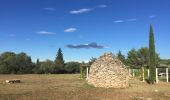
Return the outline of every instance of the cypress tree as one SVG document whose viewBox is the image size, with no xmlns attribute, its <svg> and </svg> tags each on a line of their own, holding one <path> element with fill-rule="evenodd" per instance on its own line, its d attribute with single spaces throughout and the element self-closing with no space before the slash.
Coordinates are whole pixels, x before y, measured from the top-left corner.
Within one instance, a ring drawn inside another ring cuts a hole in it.
<svg viewBox="0 0 170 100">
<path fill-rule="evenodd" d="M 36 64 L 37 64 L 41 63 L 39 61 L 39 59 L 37 59 Z"/>
<path fill-rule="evenodd" d="M 154 35 L 152 25 L 150 25 L 149 41 L 149 64 L 150 76 L 149 74 L 150 78 L 149 76 L 149 81 L 151 84 L 155 84 L 154 83 L 156 79 L 156 60 L 155 56 L 156 58 L 155 54 L 155 50 Z"/>
<path fill-rule="evenodd" d="M 61 48 L 59 48 L 56 56 L 55 63 L 58 67 L 59 66 L 63 67 L 64 65 L 64 61 L 62 52 Z"/>
</svg>

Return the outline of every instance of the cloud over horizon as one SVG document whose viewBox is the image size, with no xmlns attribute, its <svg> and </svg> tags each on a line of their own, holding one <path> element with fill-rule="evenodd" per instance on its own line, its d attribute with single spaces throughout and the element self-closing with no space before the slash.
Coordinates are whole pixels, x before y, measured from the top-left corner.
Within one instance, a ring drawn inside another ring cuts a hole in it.
<svg viewBox="0 0 170 100">
<path fill-rule="evenodd" d="M 92 11 L 94 9 L 92 8 L 81 8 L 83 9 L 73 10 L 69 12 L 72 14 L 79 14 Z"/>
<path fill-rule="evenodd" d="M 67 28 L 69 29 L 65 29 L 64 32 L 74 32 L 78 30 L 75 28 Z"/>
<path fill-rule="evenodd" d="M 114 19 L 114 23 L 118 23 L 129 22 L 134 22 L 138 20 L 134 18 L 130 18 L 132 19 L 127 19 L 121 20 L 123 19 L 115 20 Z"/>
<path fill-rule="evenodd" d="M 66 47 L 75 49 L 79 49 L 83 48 L 88 49 L 92 48 L 101 49 L 105 48 L 105 46 L 101 45 L 96 44 L 98 43 L 93 42 L 92 43 L 86 44 L 82 44 L 74 45 L 70 44 L 66 45 Z"/>
<path fill-rule="evenodd" d="M 91 7 L 93 8 L 83 8 L 75 10 L 72 10 L 68 13 L 73 14 L 80 14 L 92 11 L 96 9 L 96 7 Z M 96 6 L 100 8 L 105 8 L 109 6 L 103 4 L 101 5 Z"/>
<path fill-rule="evenodd" d="M 49 7 L 50 8 L 42 8 L 45 10 L 51 11 L 55 11 L 57 9 L 53 8 Z"/>
<path fill-rule="evenodd" d="M 104 8 L 108 7 L 109 6 L 102 4 L 104 5 L 100 5 L 97 7 Z"/>
<path fill-rule="evenodd" d="M 113 22 L 117 23 L 121 23 L 125 21 L 121 20 L 116 20 Z"/>
<path fill-rule="evenodd" d="M 37 34 L 44 35 L 52 35 L 56 34 L 56 33 L 45 31 L 41 31 L 37 32 Z"/>
</svg>

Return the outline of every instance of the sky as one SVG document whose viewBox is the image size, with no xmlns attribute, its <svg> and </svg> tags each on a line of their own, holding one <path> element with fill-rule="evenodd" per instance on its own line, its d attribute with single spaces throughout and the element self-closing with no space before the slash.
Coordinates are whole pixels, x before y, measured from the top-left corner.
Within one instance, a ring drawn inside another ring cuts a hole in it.
<svg viewBox="0 0 170 100">
<path fill-rule="evenodd" d="M 148 47 L 149 27 L 151 23 L 154 29 L 156 52 L 159 53 L 161 58 L 166 59 L 170 59 L 170 19 L 170 0 L 0 0 L 0 53 L 11 51 L 16 53 L 25 52 L 30 56 L 34 62 L 38 57 L 42 61 L 47 59 L 54 60 L 56 56 L 58 48 L 62 49 L 65 61 L 87 61 L 93 57 L 98 57 L 106 52 L 113 52 L 115 55 L 120 49 L 123 54 L 127 55 L 127 52 L 133 48 L 138 49 L 142 47 Z"/>
</svg>

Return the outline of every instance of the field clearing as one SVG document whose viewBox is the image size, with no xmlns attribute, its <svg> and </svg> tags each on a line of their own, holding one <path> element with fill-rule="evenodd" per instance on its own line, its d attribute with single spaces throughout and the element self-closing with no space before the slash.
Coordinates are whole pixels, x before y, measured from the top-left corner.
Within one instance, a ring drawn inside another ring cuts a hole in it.
<svg viewBox="0 0 170 100">
<path fill-rule="evenodd" d="M 0 75 L 0 100 L 170 100 L 170 83 L 162 82 L 157 83 L 159 84 L 152 85 L 136 80 L 130 80 L 130 85 L 128 88 L 124 89 L 117 89 L 111 88 L 107 89 L 101 88 L 94 88 L 94 87 L 87 84 L 85 80 L 79 79 L 79 74 L 61 74 L 57 75 L 49 74 L 43 75 L 32 74 L 28 75 Z M 22 83 L 10 84 L 4 84 L 4 81 L 8 79 L 20 79 Z"/>
</svg>

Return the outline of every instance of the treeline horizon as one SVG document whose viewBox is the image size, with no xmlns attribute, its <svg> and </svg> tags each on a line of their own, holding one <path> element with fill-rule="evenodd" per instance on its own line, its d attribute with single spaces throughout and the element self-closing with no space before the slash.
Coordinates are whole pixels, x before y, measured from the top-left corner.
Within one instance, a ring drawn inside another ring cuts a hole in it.
<svg viewBox="0 0 170 100">
<path fill-rule="evenodd" d="M 0 54 L 0 74 L 56 74 L 73 73 L 79 73 L 80 71 L 80 65 L 82 65 L 78 62 L 73 62 L 75 61 L 69 62 L 64 62 L 63 56 L 61 48 L 59 48 L 57 52 L 57 53 L 56 57 L 54 61 L 50 60 L 41 61 L 40 62 L 38 58 L 36 62 L 32 62 L 31 56 L 28 56 L 26 53 L 22 52 L 17 54 L 13 52 L 8 51 Z"/>
<path fill-rule="evenodd" d="M 65 62 L 63 58 L 63 54 L 61 48 L 59 48 L 57 52 L 56 57 L 54 61 L 48 59 L 44 61 L 39 61 L 39 59 L 38 58 L 36 62 L 32 62 L 31 56 L 28 56 L 26 53 L 22 52 L 17 54 L 13 52 L 7 51 L 9 52 L 4 52 L 0 54 L 0 74 L 59 74 L 72 73 L 72 74 L 76 73 L 80 73 L 80 70 L 82 70 L 81 65 L 86 64 L 90 65 L 97 59 L 92 57 L 89 61 L 90 62 L 81 62 L 73 61 Z M 122 51 L 119 51 L 116 55 L 119 60 L 127 66 L 130 66 L 130 68 L 135 68 L 148 67 L 148 53 L 149 51 L 147 47 L 141 47 L 140 49 L 136 50 L 137 49 L 132 49 L 127 53 L 127 57 L 120 52 Z M 161 62 L 167 65 L 170 65 L 170 59 L 162 59 L 160 58 L 158 53 L 156 53 L 156 66 L 159 66 Z"/>
</svg>

